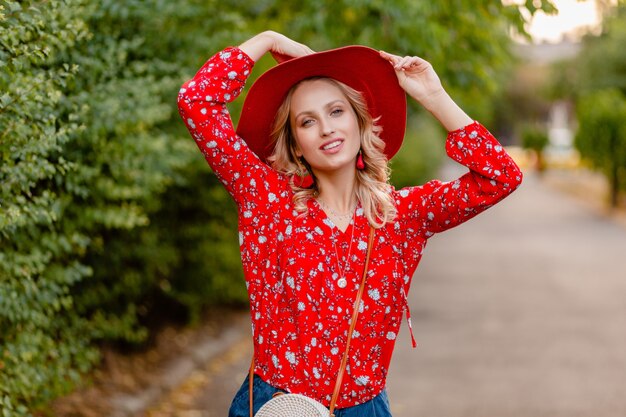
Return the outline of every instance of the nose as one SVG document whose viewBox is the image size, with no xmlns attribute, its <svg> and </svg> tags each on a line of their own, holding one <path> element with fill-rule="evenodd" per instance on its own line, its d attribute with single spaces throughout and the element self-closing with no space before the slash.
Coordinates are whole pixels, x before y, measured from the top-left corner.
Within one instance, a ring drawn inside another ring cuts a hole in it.
<svg viewBox="0 0 626 417">
<path fill-rule="evenodd" d="M 320 120 L 319 124 L 320 132 L 320 136 L 325 137 L 326 137 L 333 134 L 335 130 L 334 129 L 330 120 L 329 120 L 325 118 Z"/>
</svg>

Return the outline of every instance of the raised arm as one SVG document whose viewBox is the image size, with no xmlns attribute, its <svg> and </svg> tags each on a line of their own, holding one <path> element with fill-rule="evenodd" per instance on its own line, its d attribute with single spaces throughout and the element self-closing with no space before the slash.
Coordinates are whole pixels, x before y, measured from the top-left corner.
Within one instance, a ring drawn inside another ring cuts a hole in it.
<svg viewBox="0 0 626 417">
<path fill-rule="evenodd" d="M 281 62 L 288 58 L 294 57 L 298 57 L 310 54 L 315 52 L 305 45 L 297 42 L 279 33 L 272 31 L 265 31 L 242 43 L 239 48 L 247 54 L 250 58 L 256 62 L 266 53 L 269 51 L 277 62 Z"/>
<path fill-rule="evenodd" d="M 182 118 L 208 163 L 242 210 L 246 212 L 252 212 L 257 208 L 264 196 L 268 196 L 277 182 L 272 178 L 277 175 L 250 150 L 243 139 L 236 136 L 226 104 L 236 98 L 242 90 L 255 62 L 266 52 L 271 52 L 279 61 L 284 53 L 299 57 L 311 50 L 275 32 L 264 32 L 246 41 L 239 47 L 227 48 L 211 57 L 200 69 L 193 78 L 184 83 L 178 94 L 178 107 Z"/>
<path fill-rule="evenodd" d="M 400 85 L 407 93 L 431 113 L 450 132 L 460 129 L 472 123 L 472 119 L 452 100 L 443 87 L 438 76 L 430 63 L 419 57 L 413 56 L 401 57 L 380 51 L 381 56 L 393 65 Z"/>
<path fill-rule="evenodd" d="M 431 181 L 423 186 L 406 188 L 399 192 L 400 215 L 406 216 L 412 226 L 408 229 L 428 236 L 451 228 L 477 215 L 513 192 L 522 182 L 522 174 L 519 168 L 497 140 L 490 133 L 486 128 L 471 119 L 447 94 L 431 64 L 421 58 L 412 56 L 401 57 L 381 51 L 381 56 L 393 65 L 400 85 L 407 93 L 426 108 L 449 131 L 446 143 L 446 151 L 449 157 L 469 169 L 468 173 L 451 182 Z"/>
</svg>

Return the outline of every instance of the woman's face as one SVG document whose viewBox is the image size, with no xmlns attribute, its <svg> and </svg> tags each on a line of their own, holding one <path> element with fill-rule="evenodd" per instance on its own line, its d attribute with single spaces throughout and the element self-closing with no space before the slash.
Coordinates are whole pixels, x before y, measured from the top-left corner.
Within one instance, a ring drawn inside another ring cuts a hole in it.
<svg viewBox="0 0 626 417">
<path fill-rule="evenodd" d="M 317 171 L 335 171 L 342 168 L 350 167 L 354 169 L 356 156 L 360 148 L 360 133 L 356 115 L 348 100 L 340 89 L 330 81 L 319 79 L 302 82 L 292 94 L 290 113 L 290 121 L 297 145 L 296 153 L 298 157 L 303 156 L 312 168 Z"/>
</svg>

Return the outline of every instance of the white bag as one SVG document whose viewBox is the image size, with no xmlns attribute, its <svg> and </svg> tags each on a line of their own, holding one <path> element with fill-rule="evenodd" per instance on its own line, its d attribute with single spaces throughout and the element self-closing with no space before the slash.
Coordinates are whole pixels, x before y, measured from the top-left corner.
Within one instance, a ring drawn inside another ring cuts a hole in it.
<svg viewBox="0 0 626 417">
<path fill-rule="evenodd" d="M 255 415 L 255 417 L 329 417 L 329 411 L 324 405 L 315 400 L 300 394 L 293 394 L 287 393 L 285 394 L 277 395 L 263 405 Z"/>
</svg>

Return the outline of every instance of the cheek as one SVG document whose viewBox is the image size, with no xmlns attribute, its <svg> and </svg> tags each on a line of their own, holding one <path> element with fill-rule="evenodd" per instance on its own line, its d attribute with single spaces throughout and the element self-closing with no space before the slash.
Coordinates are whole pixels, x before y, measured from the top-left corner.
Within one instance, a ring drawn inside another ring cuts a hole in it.
<svg viewBox="0 0 626 417">
<path fill-rule="evenodd" d="M 293 143 L 292 145 L 294 154 L 299 158 L 303 156 L 303 151 L 302 153 L 303 145 L 303 136 L 302 131 L 292 124 L 291 127 L 291 132 Z"/>
<path fill-rule="evenodd" d="M 359 148 L 361 145 L 361 133 L 359 125 L 357 121 L 355 119 L 353 123 L 352 122 L 351 130 L 359 145 Z"/>
<path fill-rule="evenodd" d="M 294 135 L 294 151 L 295 155 L 299 158 L 303 156 L 303 153 L 302 148 L 303 150 L 301 139 L 301 135 Z"/>
<path fill-rule="evenodd" d="M 353 133 L 355 135 L 360 137 L 360 131 L 359 124 L 357 118 L 355 114 L 353 114 L 351 118 L 349 120 L 349 128 Z"/>
</svg>

